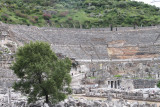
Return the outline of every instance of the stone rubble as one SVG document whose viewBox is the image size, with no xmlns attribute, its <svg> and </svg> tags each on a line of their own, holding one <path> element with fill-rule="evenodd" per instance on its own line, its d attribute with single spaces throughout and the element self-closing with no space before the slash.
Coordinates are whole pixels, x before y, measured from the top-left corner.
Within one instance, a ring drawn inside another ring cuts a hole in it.
<svg viewBox="0 0 160 107">
<path fill-rule="evenodd" d="M 129 100 L 134 100 L 147 101 L 160 102 L 160 89 L 153 89 L 155 88 L 149 89 L 144 89 L 128 91 L 124 90 L 112 89 L 105 89 L 102 88 L 98 89 L 91 89 L 89 93 L 89 91 L 86 92 L 85 96 L 90 97 L 106 97 L 104 98 L 112 97 L 116 99 L 121 99 L 121 98 Z"/>
<path fill-rule="evenodd" d="M 155 104 L 151 104 L 147 103 L 141 104 L 137 102 L 135 102 L 131 103 L 123 99 L 117 100 L 118 101 L 114 101 L 111 99 L 106 99 L 105 101 L 99 100 L 95 100 L 97 101 L 82 99 L 84 98 L 79 99 L 75 99 L 71 97 L 69 98 L 64 101 L 60 102 L 60 103 L 55 105 L 54 107 L 157 107 L 157 105 Z"/>
</svg>

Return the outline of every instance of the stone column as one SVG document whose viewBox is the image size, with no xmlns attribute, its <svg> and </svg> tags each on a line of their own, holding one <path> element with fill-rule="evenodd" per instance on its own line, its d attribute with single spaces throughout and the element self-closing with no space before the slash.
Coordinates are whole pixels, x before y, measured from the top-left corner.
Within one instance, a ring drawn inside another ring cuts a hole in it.
<svg viewBox="0 0 160 107">
<path fill-rule="evenodd" d="M 9 107 L 11 107 L 11 95 L 10 88 L 8 88 L 8 103 Z"/>
</svg>

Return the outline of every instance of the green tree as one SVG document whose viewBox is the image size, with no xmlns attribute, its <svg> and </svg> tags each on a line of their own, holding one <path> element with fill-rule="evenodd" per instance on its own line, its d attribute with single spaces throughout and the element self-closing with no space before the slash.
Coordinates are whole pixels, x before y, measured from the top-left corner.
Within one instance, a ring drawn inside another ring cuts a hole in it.
<svg viewBox="0 0 160 107">
<path fill-rule="evenodd" d="M 158 87 L 160 88 L 160 81 L 158 81 L 157 86 Z"/>
<path fill-rule="evenodd" d="M 51 49 L 49 44 L 44 42 L 31 42 L 27 44 L 26 44 L 22 47 L 19 48 L 16 53 L 16 59 L 11 68 L 20 80 L 16 82 L 15 83 L 13 87 L 15 90 L 20 91 L 24 94 L 28 96 L 28 103 L 34 102 L 42 98 L 45 98 L 45 102 L 48 103 L 54 103 L 65 99 L 66 96 L 71 93 L 71 90 L 69 86 L 71 81 L 71 77 L 69 73 L 71 68 L 71 62 L 69 58 L 62 59 L 58 59 L 54 52 Z"/>
</svg>

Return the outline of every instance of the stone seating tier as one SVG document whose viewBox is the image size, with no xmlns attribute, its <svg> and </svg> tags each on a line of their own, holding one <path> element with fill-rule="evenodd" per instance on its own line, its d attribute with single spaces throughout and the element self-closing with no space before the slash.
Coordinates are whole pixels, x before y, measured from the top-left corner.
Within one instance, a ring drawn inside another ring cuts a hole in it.
<svg viewBox="0 0 160 107">
<path fill-rule="evenodd" d="M 117 27 L 118 31 L 109 31 L 109 28 L 104 28 L 96 29 L 98 28 L 90 29 L 79 29 L 59 28 L 43 27 L 41 28 L 33 26 L 17 25 L 9 25 L 5 24 L 2 26 L 9 26 L 8 29 L 12 32 L 13 32 L 15 37 L 20 41 L 18 42 L 37 41 L 44 41 L 48 42 L 53 45 L 52 46 L 53 51 L 64 54 L 65 56 L 80 59 L 91 59 L 91 55 L 93 59 L 108 59 L 108 52 L 107 47 L 111 42 L 115 41 L 123 41 L 123 45 L 120 45 L 120 47 L 127 46 L 139 46 L 143 47 L 144 46 L 148 48 L 142 48 L 138 49 L 141 53 L 141 51 L 147 53 L 159 53 L 160 49 L 158 45 L 150 47 L 152 46 L 149 46 L 155 44 L 160 44 L 160 37 L 159 39 L 160 31 L 160 26 L 146 27 L 141 28 L 133 29 L 130 27 Z M 117 45 L 115 46 L 119 46 L 119 44 Z"/>
</svg>

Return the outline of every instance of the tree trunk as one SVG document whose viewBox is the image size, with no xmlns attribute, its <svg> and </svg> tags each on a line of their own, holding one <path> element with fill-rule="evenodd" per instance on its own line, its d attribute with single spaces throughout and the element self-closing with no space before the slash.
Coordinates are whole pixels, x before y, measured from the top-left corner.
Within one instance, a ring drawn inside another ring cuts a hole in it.
<svg viewBox="0 0 160 107">
<path fill-rule="evenodd" d="M 46 102 L 48 105 L 49 102 L 48 95 L 46 95 Z"/>
</svg>

